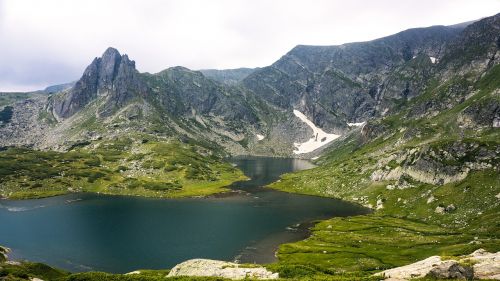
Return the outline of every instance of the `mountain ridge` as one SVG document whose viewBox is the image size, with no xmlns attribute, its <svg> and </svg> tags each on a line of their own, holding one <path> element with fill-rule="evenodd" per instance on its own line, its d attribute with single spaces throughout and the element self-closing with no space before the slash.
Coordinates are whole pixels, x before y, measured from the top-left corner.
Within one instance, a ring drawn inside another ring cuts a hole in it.
<svg viewBox="0 0 500 281">
<path fill-rule="evenodd" d="M 64 127 L 57 124 L 70 123 L 69 119 L 82 121 L 68 126 L 77 127 L 98 120 L 117 119 L 117 114 L 137 116 L 142 130 L 154 127 L 162 127 L 161 131 L 175 137 L 201 138 L 209 134 L 208 142 L 222 145 L 223 149 L 233 154 L 278 155 L 293 155 L 294 143 L 302 143 L 308 140 L 312 129 L 293 115 L 292 109 L 300 111 L 314 124 L 329 133 L 343 135 L 354 129 L 347 124 L 359 123 L 386 115 L 398 110 L 401 104 L 418 97 L 425 92 L 428 82 L 439 73 L 445 76 L 448 65 L 457 61 L 452 50 L 460 50 L 463 33 L 479 24 L 495 27 L 497 15 L 466 25 L 450 26 L 437 26 L 410 29 L 372 41 L 350 43 L 334 46 L 312 46 L 298 45 L 270 66 L 256 69 L 206 70 L 197 71 L 181 67 L 172 67 L 155 74 L 139 73 L 135 68 L 135 62 L 113 48 L 106 49 L 101 58 L 95 58 L 72 88 L 50 95 L 47 103 L 39 106 L 45 108 L 42 115 L 55 121 L 51 124 L 41 124 L 44 130 L 52 127 L 64 134 Z M 63 137 L 67 140 L 81 141 L 85 134 Z M 492 37 L 496 32 L 494 28 L 478 33 Z M 61 146 L 53 139 L 42 147 Z M 93 105 L 95 112 L 93 116 L 84 109 Z M 3 137 L 0 141 L 4 145 L 11 143 Z M 109 127 L 100 131 L 117 131 Z M 319 150 L 305 157 L 318 155 Z M 32 145 L 40 146 L 38 138 Z M 488 47 L 484 49 L 476 53 L 483 54 Z M 263 136 L 261 141 L 256 135 Z"/>
</svg>

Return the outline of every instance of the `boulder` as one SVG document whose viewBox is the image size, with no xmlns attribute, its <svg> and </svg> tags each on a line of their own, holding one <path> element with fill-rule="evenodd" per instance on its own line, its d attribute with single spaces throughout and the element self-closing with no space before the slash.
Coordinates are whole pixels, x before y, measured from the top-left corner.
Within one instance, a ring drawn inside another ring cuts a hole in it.
<svg viewBox="0 0 500 281">
<path fill-rule="evenodd" d="M 389 280 L 409 280 L 415 278 L 431 277 L 437 279 L 465 279 L 469 280 L 476 279 L 481 279 L 500 280 L 500 252 L 494 253 L 489 253 L 483 249 L 479 249 L 469 255 L 460 256 L 453 260 L 443 260 L 438 256 L 433 256 L 418 262 L 412 264 L 383 271 L 374 275 L 380 276 Z M 464 265 L 469 263 L 471 266 Z"/>
<path fill-rule="evenodd" d="M 491 279 L 500 280 L 500 252 L 492 253 L 487 252 L 483 249 L 479 249 L 474 252 L 470 255 L 470 260 L 474 263 L 473 267 L 474 273 L 474 277 L 478 279 Z"/>
<path fill-rule="evenodd" d="M 193 259 L 181 263 L 175 266 L 169 273 L 167 277 L 182 276 L 214 277 L 219 277 L 237 280 L 249 278 L 254 279 L 278 279 L 279 277 L 278 273 L 274 273 L 261 266 L 255 266 L 248 267 L 238 264 L 229 262 L 205 259 Z"/>
<path fill-rule="evenodd" d="M 447 260 L 436 266 L 431 269 L 427 276 L 429 276 L 438 279 L 464 279 L 471 280 L 474 275 L 472 267 L 464 266 L 460 265 L 457 261 L 451 260 Z"/>
<path fill-rule="evenodd" d="M 376 274 L 376 276 L 381 276 L 385 278 L 389 278 L 393 280 L 407 280 L 413 278 L 421 278 L 426 276 L 434 267 L 442 263 L 440 256 L 431 256 L 431 257 L 415 263 L 408 265 L 387 270 Z"/>
</svg>

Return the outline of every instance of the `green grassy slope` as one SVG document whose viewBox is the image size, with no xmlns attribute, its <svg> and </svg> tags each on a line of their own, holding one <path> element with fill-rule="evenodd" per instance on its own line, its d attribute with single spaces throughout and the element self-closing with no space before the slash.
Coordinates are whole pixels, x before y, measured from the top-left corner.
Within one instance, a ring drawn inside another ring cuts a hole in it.
<svg viewBox="0 0 500 281">
<path fill-rule="evenodd" d="M 18 148 L 11 148 L 0 152 L 0 194 L 11 199 L 37 198 L 63 194 L 69 192 L 98 192 L 108 194 L 133 195 L 153 197 L 177 197 L 204 196 L 225 191 L 224 187 L 235 181 L 245 179 L 244 174 L 218 157 L 210 155 L 209 151 L 198 146 L 175 141 L 148 139 L 152 137 L 137 139 L 122 138 L 112 141 L 92 142 L 92 148 L 83 143 L 81 148 L 77 146 L 68 152 L 40 151 Z"/>
<path fill-rule="evenodd" d="M 312 266 L 317 274 L 326 270 L 334 272 L 370 272 L 411 263 L 433 255 L 452 255 L 467 254 L 480 247 L 493 251 L 500 251 L 500 224 L 498 220 L 500 213 L 500 129 L 479 123 L 468 112 L 475 108 L 481 109 L 490 104 L 497 104 L 500 99 L 500 66 L 496 66 L 476 81 L 462 77 L 464 98 L 451 101 L 450 87 L 457 84 L 458 78 L 447 84 L 431 86 L 424 95 L 410 102 L 397 114 L 370 123 L 364 128 L 353 133 L 334 145 L 331 151 L 318 160 L 320 166 L 314 169 L 284 175 L 281 180 L 270 185 L 271 188 L 289 192 L 340 198 L 371 207 L 376 211 L 372 215 L 350 218 L 336 218 L 320 223 L 313 228 L 312 236 L 304 241 L 282 245 L 278 251 L 279 263 L 275 266 L 284 270 L 298 266 Z M 428 114 L 418 115 L 413 111 L 423 104 L 440 108 Z M 446 107 L 438 107 L 444 103 Z"/>
</svg>

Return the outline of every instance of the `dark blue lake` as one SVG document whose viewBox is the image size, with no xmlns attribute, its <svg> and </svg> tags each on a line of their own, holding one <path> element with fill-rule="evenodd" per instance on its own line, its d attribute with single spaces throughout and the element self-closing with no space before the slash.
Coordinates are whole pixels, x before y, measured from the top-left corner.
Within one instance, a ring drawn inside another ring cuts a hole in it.
<svg viewBox="0 0 500 281">
<path fill-rule="evenodd" d="M 208 198 L 184 199 L 154 199 L 135 197 L 110 196 L 95 194 L 76 194 L 35 200 L 13 201 L 0 199 L 0 244 L 12 249 L 11 258 L 41 262 L 71 271 L 88 271 L 93 270 L 122 273 L 140 269 L 165 269 L 185 260 L 193 258 L 205 258 L 264 263 L 274 261 L 274 252 L 279 244 L 304 238 L 307 233 L 299 224 L 306 225 L 312 221 L 337 216 L 346 216 L 368 213 L 367 209 L 339 200 L 284 193 L 262 188 L 262 186 L 278 179 L 283 173 L 310 168 L 311 164 L 305 160 L 270 158 L 252 158 L 234 158 L 230 160 L 240 167 L 252 180 L 233 184 L 231 193 Z"/>
</svg>

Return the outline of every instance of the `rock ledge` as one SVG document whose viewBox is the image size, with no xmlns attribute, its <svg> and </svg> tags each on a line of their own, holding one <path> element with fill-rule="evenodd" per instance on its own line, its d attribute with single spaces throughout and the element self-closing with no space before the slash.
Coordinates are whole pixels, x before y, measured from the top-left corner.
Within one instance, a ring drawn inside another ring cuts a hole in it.
<svg viewBox="0 0 500 281">
<path fill-rule="evenodd" d="M 229 262 L 205 259 L 191 259 L 193 260 L 188 260 L 177 265 L 170 271 L 167 277 L 180 276 L 192 276 L 215 277 L 220 277 L 238 280 L 247 278 L 258 279 L 278 279 L 279 277 L 278 273 L 274 273 L 263 267 L 258 266 L 254 267 L 246 267 L 243 265 Z"/>
</svg>

